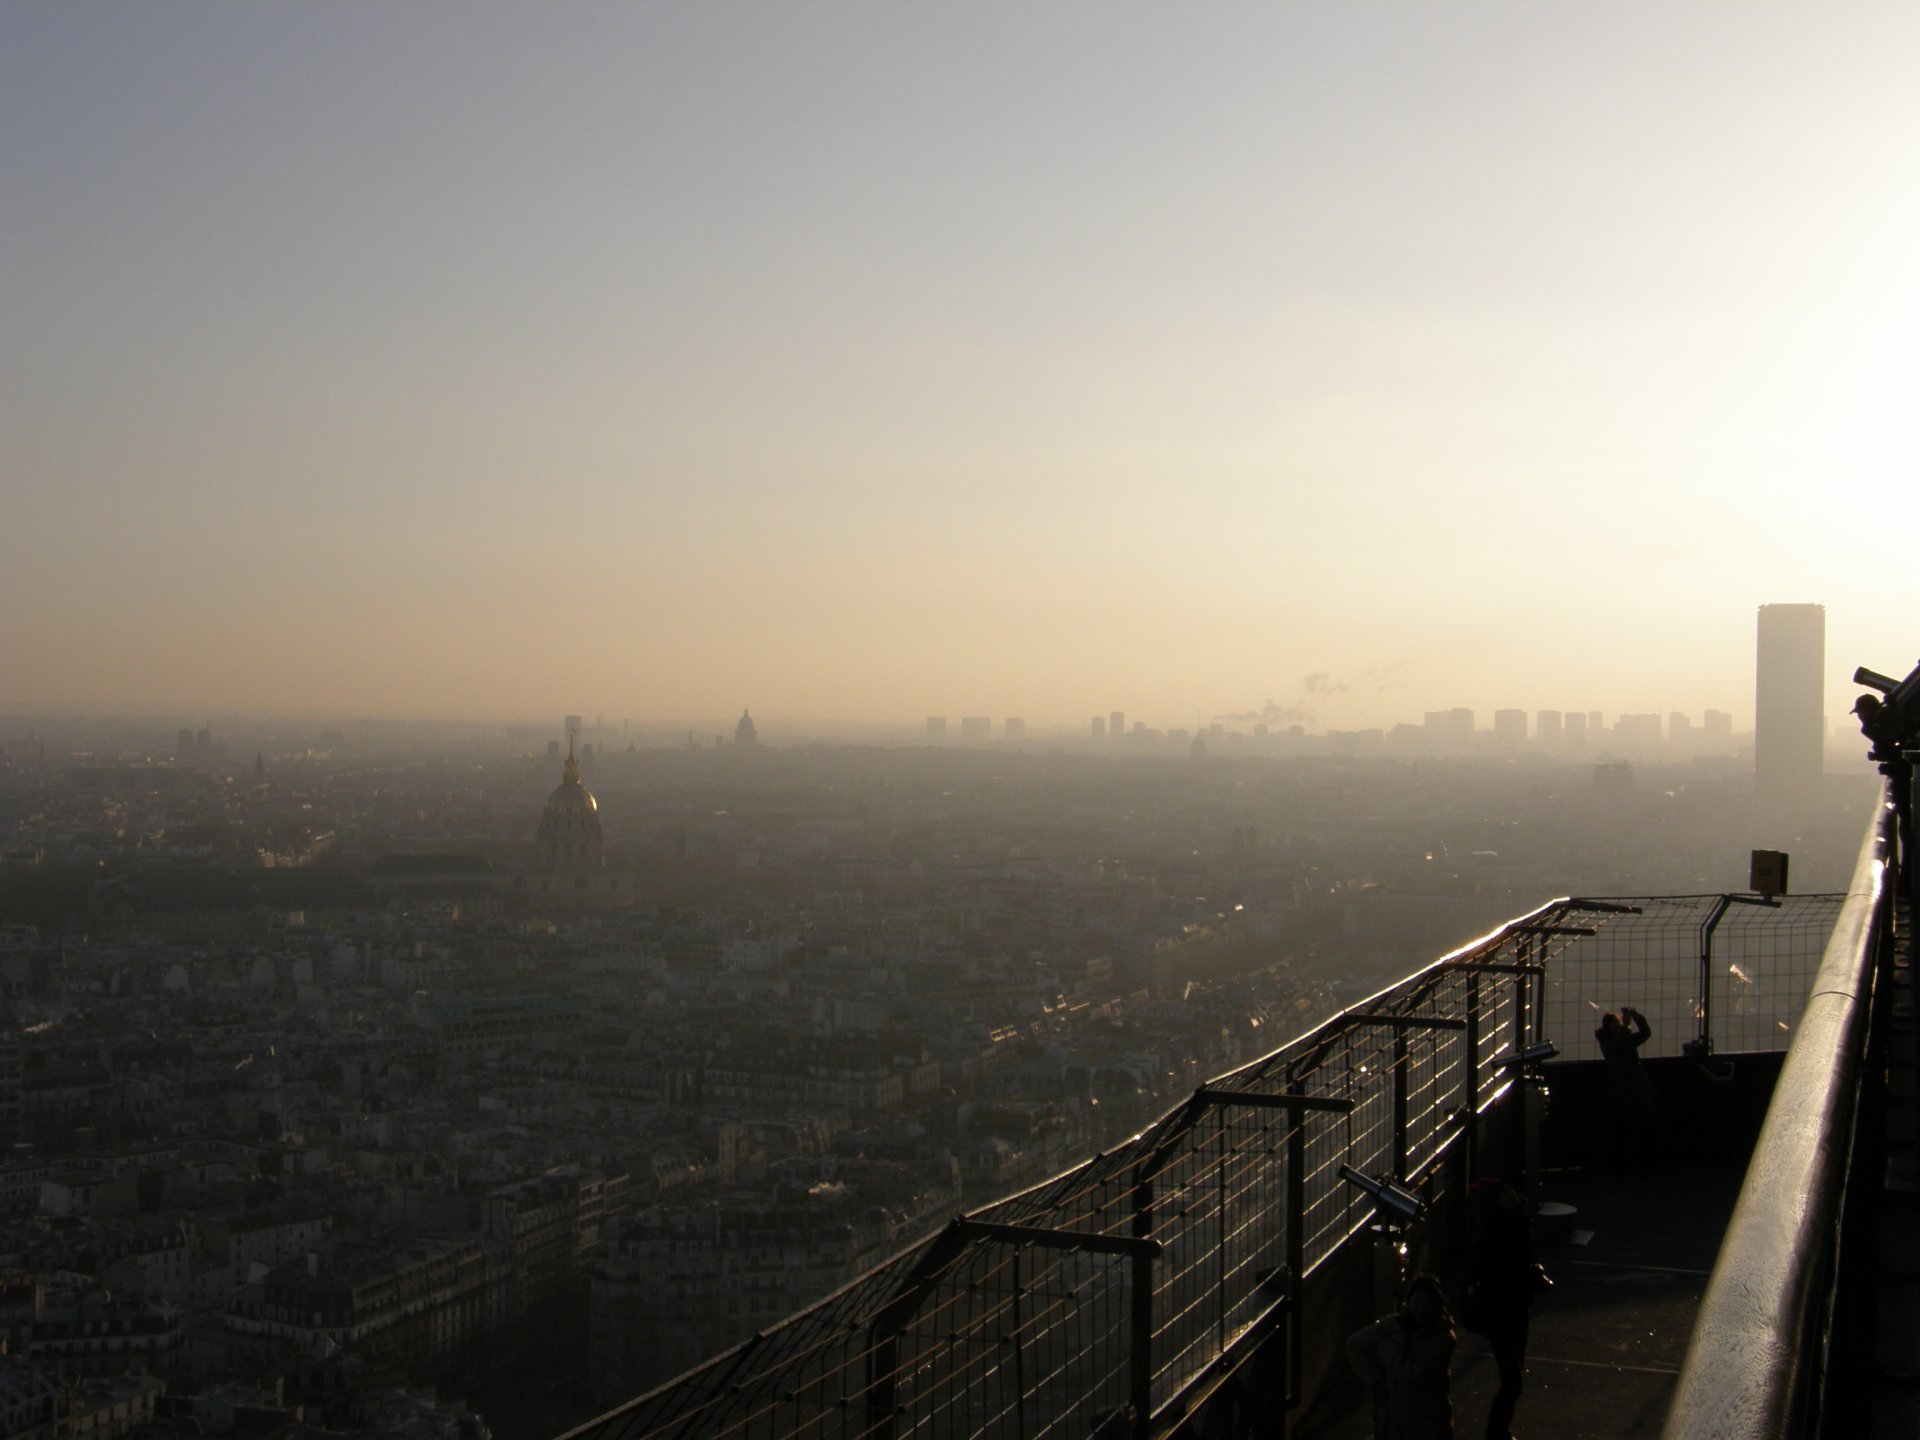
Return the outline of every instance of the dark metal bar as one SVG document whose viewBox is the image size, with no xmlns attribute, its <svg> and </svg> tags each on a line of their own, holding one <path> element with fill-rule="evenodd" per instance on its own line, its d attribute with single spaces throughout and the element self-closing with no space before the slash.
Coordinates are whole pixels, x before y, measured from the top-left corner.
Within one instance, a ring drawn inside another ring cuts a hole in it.
<svg viewBox="0 0 1920 1440">
<path fill-rule="evenodd" d="M 1715 904 L 1701 928 L 1699 985 L 1700 989 L 1700 1029 L 1695 1043 L 1699 1056 L 1709 1055 L 1713 1052 L 1711 1025 L 1712 997 L 1715 979 L 1711 954 L 1714 931 L 1733 904 L 1753 904 L 1777 908 L 1779 903 L 1759 896 L 1728 893 L 1716 897 Z"/>
<path fill-rule="evenodd" d="M 1196 1090 L 1176 1115 L 1172 1115 L 1160 1130 L 1152 1146 L 1135 1171 L 1135 1234 L 1143 1236 L 1151 1232 L 1150 1210 L 1153 1182 L 1177 1143 L 1185 1138 L 1206 1108 L 1205 1088 Z"/>
<path fill-rule="evenodd" d="M 1024 1436 L 1027 1432 L 1026 1419 L 1026 1392 L 1024 1358 L 1025 1339 L 1024 1332 L 1024 1290 L 1020 1257 L 1017 1250 L 1011 1260 L 1011 1276 L 1013 1288 L 1012 1309 L 1013 1321 L 1012 1334 L 1016 1424 L 1017 1433 Z"/>
<path fill-rule="evenodd" d="M 1144 1440 L 1150 1435 L 1152 1419 L 1153 1277 L 1153 1254 L 1135 1252 L 1132 1266 L 1132 1311 L 1130 1368 L 1134 1435 Z M 1146 1242 L 1154 1245 L 1154 1253 L 1158 1252 L 1157 1242 Z"/>
<path fill-rule="evenodd" d="M 1341 1018 L 1347 1024 L 1372 1024 L 1392 1026 L 1403 1031 L 1408 1028 L 1443 1030 L 1465 1030 L 1468 1022 L 1463 1018 L 1422 1015 L 1404 1015 L 1376 1012 L 1349 1013 Z"/>
<path fill-rule="evenodd" d="M 1465 1055 L 1464 1060 L 1464 1087 L 1467 1097 L 1467 1108 L 1470 1114 L 1477 1115 L 1479 1108 L 1479 1064 L 1481 1005 L 1480 975 L 1475 973 L 1468 976 Z"/>
<path fill-rule="evenodd" d="M 1242 1105 L 1254 1108 L 1285 1109 L 1293 1111 L 1312 1110 L 1350 1113 L 1356 1103 L 1347 1098 L 1288 1092 L 1276 1094 L 1246 1093 L 1203 1087 L 1195 1093 L 1195 1098 L 1209 1104 Z"/>
<path fill-rule="evenodd" d="M 1482 962 L 1461 962 L 1461 968 L 1484 974 L 1494 974 L 1544 976 L 1546 967 L 1540 963 Z"/>
<path fill-rule="evenodd" d="M 937 1236 L 910 1272 L 903 1277 L 893 1297 L 876 1313 L 869 1328 L 874 1338 L 867 1355 L 867 1382 L 862 1399 L 868 1420 L 866 1433 L 878 1440 L 890 1440 L 897 1432 L 896 1376 L 900 1335 L 929 1295 L 932 1285 L 956 1263 L 968 1246 L 958 1219 Z"/>
<path fill-rule="evenodd" d="M 1306 1138 L 1304 1125 L 1297 1115 L 1289 1133 L 1286 1177 L 1287 1267 L 1285 1294 L 1294 1318 L 1289 1328 L 1285 1402 L 1288 1410 L 1299 1403 L 1302 1386 L 1303 1349 L 1298 1301 L 1304 1275 Z"/>
<path fill-rule="evenodd" d="M 1701 1056 L 1710 1055 L 1712 1051 L 1711 1026 L 1713 981 L 1711 955 L 1713 932 L 1732 903 L 1732 896 L 1723 894 L 1716 899 L 1713 907 L 1701 928 L 1700 951 L 1698 980 L 1700 1017 L 1697 1043 Z"/>
<path fill-rule="evenodd" d="M 1102 1234 L 1034 1226 L 995 1223 L 963 1218 L 953 1221 L 949 1228 L 968 1241 L 986 1241 L 1017 1245 L 1035 1245 L 1045 1248 L 1153 1259 L 1164 1250 L 1161 1242 L 1147 1238 Z"/>
<path fill-rule="evenodd" d="M 1393 1038 L 1393 1095 L 1392 1170 L 1397 1177 L 1407 1174 L 1408 1145 L 1407 1127 L 1410 1083 L 1407 1026 L 1396 1026 Z M 1458 1021 L 1454 1027 L 1464 1028 L 1465 1021 Z"/>
<path fill-rule="evenodd" d="M 1529 1015 L 1529 982 L 1532 977 L 1539 975 L 1544 986 L 1544 969 L 1531 963 L 1535 943 L 1530 933 L 1522 936 L 1519 952 L 1522 961 L 1515 974 L 1515 1049 L 1522 1048 L 1528 1043 L 1527 1034 Z"/>
<path fill-rule="evenodd" d="M 1219 1239 L 1215 1249 L 1217 1277 L 1216 1296 L 1216 1329 L 1220 1344 L 1225 1344 L 1228 1308 L 1229 1246 L 1227 1242 L 1231 1231 L 1229 1211 L 1230 1200 L 1227 1159 L 1228 1151 L 1226 1122 L 1223 1117 L 1215 1116 L 1216 1144 L 1215 1174 L 1217 1195 L 1216 1204 Z"/>
</svg>

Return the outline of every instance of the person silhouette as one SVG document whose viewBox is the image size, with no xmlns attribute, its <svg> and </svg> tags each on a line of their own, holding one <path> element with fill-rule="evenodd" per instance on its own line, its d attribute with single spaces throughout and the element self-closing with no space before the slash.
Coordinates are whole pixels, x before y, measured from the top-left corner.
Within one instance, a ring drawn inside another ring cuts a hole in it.
<svg viewBox="0 0 1920 1440">
<path fill-rule="evenodd" d="M 1533 1255 L 1529 1204 L 1520 1192 L 1496 1178 L 1476 1181 L 1468 1190 L 1469 1247 L 1462 1311 L 1463 1325 L 1485 1335 L 1498 1369 L 1499 1385 L 1489 1410 L 1485 1431 L 1486 1440 L 1511 1440 L 1510 1424 L 1523 1387 L 1524 1364 L 1534 1297 L 1552 1285 Z"/>
<path fill-rule="evenodd" d="M 1606 1153 L 1621 1165 L 1638 1156 L 1645 1145 L 1647 1124 L 1656 1111 L 1656 1098 L 1650 1075 L 1642 1063 L 1639 1052 L 1651 1035 L 1651 1028 L 1644 1014 L 1631 1006 L 1622 1006 L 1619 1012 L 1607 1011 L 1595 1033 L 1604 1063 L 1606 1100 L 1609 1131 Z"/>
</svg>

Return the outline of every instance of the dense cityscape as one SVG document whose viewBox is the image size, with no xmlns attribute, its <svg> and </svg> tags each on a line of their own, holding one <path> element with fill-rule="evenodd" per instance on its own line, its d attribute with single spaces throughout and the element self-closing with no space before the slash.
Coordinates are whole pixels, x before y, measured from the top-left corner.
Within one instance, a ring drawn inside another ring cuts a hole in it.
<svg viewBox="0 0 1920 1440">
<path fill-rule="evenodd" d="M 743 713 L 733 733 L 652 744 L 600 725 L 465 727 L 264 724 L 170 729 L 134 720 L 12 727 L 0 771 L 0 960 L 10 1024 L 0 1060 L 12 1403 L 44 1415 L 101 1413 L 95 1432 L 247 1414 L 376 1432 L 542 1437 L 674 1375 L 839 1286 L 962 1210 L 1032 1184 L 1139 1130 L 1194 1088 L 1439 954 L 1556 895 L 1739 888 L 1750 846 L 1791 849 L 1799 891 L 1841 886 L 1871 787 L 1866 766 L 1825 776 L 1815 800 L 1787 808 L 1755 794 L 1751 735 L 1617 722 L 1578 734 L 1479 730 L 1457 712 L 1369 739 L 1234 727 L 1187 737 L 1128 731 L 1125 744 L 1001 735 L 971 745 L 784 744 Z"/>
</svg>

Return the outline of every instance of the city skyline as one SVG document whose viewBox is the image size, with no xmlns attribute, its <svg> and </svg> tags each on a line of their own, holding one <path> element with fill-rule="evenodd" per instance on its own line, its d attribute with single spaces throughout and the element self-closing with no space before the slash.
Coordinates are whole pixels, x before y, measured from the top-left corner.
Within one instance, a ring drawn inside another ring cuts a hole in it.
<svg viewBox="0 0 1920 1440">
<path fill-rule="evenodd" d="M 0 551 L 5 710 L 528 717 L 585 696 L 621 715 L 1008 716 L 1070 728 L 1116 705 L 1164 726 L 1297 707 L 1319 728 L 1381 727 L 1455 704 L 1747 715 L 1756 606 L 1811 601 L 1828 607 L 1826 715 L 1844 715 L 1856 663 L 1903 673 L 1912 658 L 1860 543 L 1920 460 L 1901 384 L 1920 331 L 1920 104 L 1908 77 L 1920 16 L 1890 3 L 1833 13 L 1701 6 L 1153 10 L 617 9 L 510 5 L 263 8 L 17 5 L 0 14 L 0 181 L 8 192 L 0 292 L 12 339 L 0 392 L 9 495 Z"/>
<path fill-rule="evenodd" d="M 1757 733 L 1750 717 L 1712 706 L 1702 712 L 1454 707 L 1396 718 L 1383 725 L 1346 727 L 1304 719 L 1267 721 L 1246 713 L 1221 717 L 1133 716 L 1122 731 L 1110 731 L 1107 715 L 1079 720 L 951 713 L 921 717 L 826 717 L 761 713 L 773 733 L 759 734 L 759 721 L 744 743 L 779 747 L 823 742 L 964 748 L 1037 746 L 1144 753 L 1138 744 L 1224 737 L 1253 744 L 1374 738 L 1402 748 L 1426 735 L 1439 750 L 1522 748 L 1577 759 L 1619 745 L 1636 752 L 1664 746 L 1700 754 L 1751 755 Z M 247 746 L 295 743 L 296 750 L 326 736 L 384 734 L 430 741 L 433 736 L 501 740 L 564 756 L 570 735 L 584 743 L 583 756 L 616 743 L 650 748 L 719 747 L 742 743 L 738 719 L 719 715 L 601 715 L 581 728 L 541 716 L 459 717 L 165 708 L 70 711 L 16 707 L 0 711 L 13 740 L 86 751 L 90 737 L 104 738 L 126 755 L 138 752 L 144 735 L 154 758 L 164 757 L 168 737 L 176 737 L 176 751 L 189 757 L 213 743 L 222 751 L 237 726 Z M 1861 733 L 1852 714 L 1827 719 L 1819 734 L 1823 750 L 1849 755 Z"/>
</svg>

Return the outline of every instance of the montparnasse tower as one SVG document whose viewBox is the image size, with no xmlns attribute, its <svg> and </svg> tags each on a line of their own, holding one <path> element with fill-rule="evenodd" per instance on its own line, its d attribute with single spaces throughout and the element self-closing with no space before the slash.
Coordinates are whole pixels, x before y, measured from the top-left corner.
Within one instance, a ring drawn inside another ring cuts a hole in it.
<svg viewBox="0 0 1920 1440">
<path fill-rule="evenodd" d="M 596 871 L 603 865 L 603 836 L 596 798 L 582 783 L 578 750 L 580 719 L 571 715 L 567 719 L 568 748 L 561 782 L 548 797 L 537 832 L 543 867 L 551 871 Z"/>
</svg>

